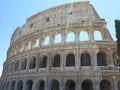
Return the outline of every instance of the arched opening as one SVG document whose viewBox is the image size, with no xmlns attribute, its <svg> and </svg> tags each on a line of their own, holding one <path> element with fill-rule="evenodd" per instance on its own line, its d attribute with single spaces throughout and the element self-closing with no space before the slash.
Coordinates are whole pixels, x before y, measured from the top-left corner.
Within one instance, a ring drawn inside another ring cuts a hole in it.
<svg viewBox="0 0 120 90">
<path fill-rule="evenodd" d="M 36 57 L 32 57 L 30 61 L 29 69 L 34 69 L 36 66 Z"/>
<path fill-rule="evenodd" d="M 11 90 L 14 90 L 15 86 L 15 81 L 12 81 L 11 86 Z"/>
<path fill-rule="evenodd" d="M 19 52 L 23 52 L 24 48 L 24 43 L 20 43 L 19 48 Z"/>
<path fill-rule="evenodd" d="M 81 56 L 81 66 L 91 66 L 91 62 L 90 55 L 87 53 L 83 53 Z"/>
<path fill-rule="evenodd" d="M 81 41 L 88 41 L 89 40 L 88 35 L 89 34 L 85 31 L 81 31 L 83 32 L 80 32 L 79 39 Z"/>
<path fill-rule="evenodd" d="M 75 66 L 75 58 L 74 54 L 69 54 L 68 56 L 67 54 L 66 62 L 66 66 Z"/>
<path fill-rule="evenodd" d="M 51 90 L 59 90 L 59 82 L 57 80 L 53 80 L 52 83 L 52 85 Z"/>
<path fill-rule="evenodd" d="M 66 83 L 66 90 L 75 90 L 75 82 L 72 80 L 68 80 Z"/>
<path fill-rule="evenodd" d="M 39 45 L 39 41 L 40 42 L 39 38 L 37 39 L 36 40 L 36 47 L 40 46 Z"/>
<path fill-rule="evenodd" d="M 107 80 L 102 80 L 100 83 L 100 90 L 111 90 L 111 85 L 109 81 Z"/>
<path fill-rule="evenodd" d="M 57 34 L 55 37 L 55 39 L 54 43 L 61 43 L 61 34 Z"/>
<path fill-rule="evenodd" d="M 32 80 L 28 80 L 26 84 L 27 85 L 26 89 L 28 90 L 32 90 L 33 81 Z"/>
<path fill-rule="evenodd" d="M 98 41 L 102 40 L 102 36 L 100 31 L 94 31 L 94 40 Z"/>
<path fill-rule="evenodd" d="M 6 84 L 5 90 L 9 90 L 10 83 L 9 80 Z"/>
<path fill-rule="evenodd" d="M 49 45 L 50 39 L 49 35 L 48 37 L 47 35 L 44 40 L 44 45 Z"/>
<path fill-rule="evenodd" d="M 21 70 L 25 70 L 26 68 L 27 63 L 27 59 L 25 57 L 22 61 L 21 68 Z"/>
<path fill-rule="evenodd" d="M 44 56 L 41 63 L 41 68 L 45 68 L 47 65 L 47 56 Z"/>
<path fill-rule="evenodd" d="M 23 90 L 23 81 L 19 81 L 17 86 L 17 90 Z"/>
<path fill-rule="evenodd" d="M 39 80 L 38 83 L 38 89 L 36 90 L 45 90 L 45 82 L 43 80 Z"/>
<path fill-rule="evenodd" d="M 67 35 L 67 39 L 66 40 L 67 42 L 71 42 L 75 41 L 75 36 L 74 32 L 69 32 Z"/>
<path fill-rule="evenodd" d="M 118 90 L 120 90 L 120 80 L 118 83 Z"/>
<path fill-rule="evenodd" d="M 17 61 L 15 62 L 15 66 L 14 70 L 17 71 L 18 71 L 19 65 L 19 61 Z"/>
<path fill-rule="evenodd" d="M 82 90 L 93 90 L 93 86 L 91 81 L 89 80 L 84 80 L 82 83 Z"/>
<path fill-rule="evenodd" d="M 99 52 L 97 55 L 97 62 L 98 66 L 107 66 L 106 59 L 106 54 L 103 52 Z"/>
<path fill-rule="evenodd" d="M 30 50 L 31 45 L 31 41 L 29 40 L 27 40 L 25 44 L 25 50 Z"/>
<path fill-rule="evenodd" d="M 53 67 L 60 67 L 60 55 L 56 55 L 54 58 L 53 63 Z"/>
<path fill-rule="evenodd" d="M 27 46 L 27 50 L 30 50 L 31 46 L 31 42 L 29 41 Z"/>
</svg>

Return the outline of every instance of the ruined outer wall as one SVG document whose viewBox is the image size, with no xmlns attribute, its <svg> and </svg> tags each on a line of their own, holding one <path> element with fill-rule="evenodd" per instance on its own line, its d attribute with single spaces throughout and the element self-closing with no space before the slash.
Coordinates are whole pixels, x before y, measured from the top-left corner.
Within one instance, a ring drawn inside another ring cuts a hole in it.
<svg viewBox="0 0 120 90">
<path fill-rule="evenodd" d="M 60 84 L 61 89 L 59 90 L 64 90 L 65 88 L 65 84 L 68 80 L 72 80 L 75 82 L 76 86 L 76 90 L 80 89 L 83 81 L 88 80 L 92 82 L 94 90 L 99 90 L 100 86 L 100 82 L 105 79 L 109 81 L 111 84 L 116 86 L 111 88 L 117 90 L 117 85 L 119 81 L 118 67 L 117 66 L 116 59 L 114 58 L 113 57 L 116 51 L 116 44 L 111 37 L 106 27 L 106 23 L 105 20 L 100 18 L 93 7 L 91 6 L 89 2 L 78 2 L 73 4 L 72 8 L 71 9 L 71 4 L 62 5 L 57 7 L 51 8 L 49 9 L 34 15 L 27 19 L 26 23 L 21 27 L 16 28 L 16 29 L 11 38 L 11 43 L 9 49 L 8 48 L 7 58 L 4 64 L 3 68 L 3 72 L 1 81 L 1 86 L 2 86 L 6 87 L 8 82 L 10 82 L 9 87 L 10 88 L 13 81 L 17 83 L 21 80 L 23 81 L 24 85 L 25 86 L 23 90 L 26 90 L 26 82 L 30 80 L 34 81 L 33 82 L 33 90 L 35 90 L 37 84 L 39 80 L 44 80 L 46 89 L 44 90 L 48 90 L 50 89 L 52 80 L 57 80 Z M 107 65 L 105 66 L 98 66 L 97 59 L 97 55 L 100 51 L 105 53 Z M 82 66 L 81 61 L 81 56 L 83 53 L 87 53 L 90 57 L 91 63 L 91 65 L 87 66 Z M 68 55 L 70 55 L 70 54 L 74 55 L 75 59 L 75 65 L 71 66 L 66 66 L 66 60 Z M 58 67 L 53 67 L 53 62 L 56 55 L 60 55 L 60 66 Z M 88 40 L 82 41 L 80 36 L 82 32 L 86 32 L 88 35 Z M 94 33 L 96 31 L 100 32 L 102 40 L 95 40 Z M 46 67 L 42 68 L 41 67 L 41 61 L 43 60 L 44 56 L 47 56 L 47 60 Z M 67 40 L 69 33 L 73 33 L 74 35 L 73 36 L 74 40 L 72 41 Z M 61 41 L 58 43 L 56 43 L 56 38 L 57 34 L 61 36 Z M 46 38 L 49 38 L 49 41 L 46 45 Z M 15 84 L 15 88 L 17 88 L 17 84 Z M 116 82 L 112 81 L 115 80 Z M 115 76 L 115 78 L 112 77 Z"/>
</svg>

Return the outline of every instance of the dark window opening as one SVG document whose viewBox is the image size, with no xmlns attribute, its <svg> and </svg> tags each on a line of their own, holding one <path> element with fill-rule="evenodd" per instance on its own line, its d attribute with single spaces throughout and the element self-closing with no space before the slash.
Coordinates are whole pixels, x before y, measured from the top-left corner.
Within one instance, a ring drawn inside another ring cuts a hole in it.
<svg viewBox="0 0 120 90">
<path fill-rule="evenodd" d="M 32 90 L 33 81 L 32 80 L 28 80 L 27 83 L 27 90 Z"/>
<path fill-rule="evenodd" d="M 66 82 L 66 90 L 75 90 L 75 82 L 72 80 L 70 80 Z"/>
<path fill-rule="evenodd" d="M 31 29 L 33 26 L 33 24 L 31 24 L 30 27 Z"/>
<path fill-rule="evenodd" d="M 93 90 L 93 86 L 91 82 L 92 81 L 86 80 L 84 82 L 83 80 L 82 86 L 82 90 Z"/>
<path fill-rule="evenodd" d="M 83 53 L 81 56 L 81 66 L 91 66 L 91 62 L 90 55 L 87 53 Z"/>
<path fill-rule="evenodd" d="M 98 66 L 107 66 L 106 60 L 106 56 L 105 53 L 101 52 L 100 51 L 97 55 L 97 62 Z"/>
<path fill-rule="evenodd" d="M 60 67 L 60 55 L 56 55 L 54 58 L 53 63 L 53 67 Z"/>
<path fill-rule="evenodd" d="M 15 86 L 15 81 L 13 81 L 11 85 L 11 90 L 14 90 Z"/>
<path fill-rule="evenodd" d="M 49 22 L 50 20 L 50 18 L 48 16 L 46 19 L 46 22 Z"/>
<path fill-rule="evenodd" d="M 120 90 L 120 80 L 118 83 L 118 90 Z"/>
<path fill-rule="evenodd" d="M 66 64 L 66 66 L 75 66 L 75 56 L 73 54 L 69 54 L 67 57 Z"/>
<path fill-rule="evenodd" d="M 110 82 L 106 80 L 102 80 L 100 84 L 100 90 L 111 90 L 111 86 Z"/>
<path fill-rule="evenodd" d="M 28 68 L 33 69 L 36 67 L 36 57 L 32 57 L 31 61 L 30 62 L 30 67 Z"/>
<path fill-rule="evenodd" d="M 69 18 L 70 18 L 74 15 L 73 14 L 71 11 L 69 14 Z"/>
<path fill-rule="evenodd" d="M 45 90 L 45 83 L 42 79 L 40 82 L 39 80 L 38 86 L 38 90 Z"/>
<path fill-rule="evenodd" d="M 17 86 L 17 90 L 23 90 L 23 81 L 19 81 Z"/>
<path fill-rule="evenodd" d="M 59 82 L 56 80 L 55 79 L 52 83 L 52 85 L 51 90 L 59 90 Z"/>
<path fill-rule="evenodd" d="M 47 66 L 47 56 L 45 56 L 42 60 L 41 67 L 44 68 Z"/>
<path fill-rule="evenodd" d="M 25 70 L 26 68 L 27 63 L 27 59 L 23 59 L 22 63 L 21 70 Z"/>
</svg>

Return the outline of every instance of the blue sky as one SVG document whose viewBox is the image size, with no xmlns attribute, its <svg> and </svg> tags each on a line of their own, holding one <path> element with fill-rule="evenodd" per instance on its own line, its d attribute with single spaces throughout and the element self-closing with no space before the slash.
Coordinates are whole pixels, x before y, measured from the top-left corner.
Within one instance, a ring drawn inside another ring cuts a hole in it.
<svg viewBox="0 0 120 90">
<path fill-rule="evenodd" d="M 3 64 L 3 63 L 6 59 L 7 50 L 9 47 L 10 43 L 10 39 L 12 34 L 17 26 L 21 26 L 26 23 L 26 19 L 35 14 L 41 11 L 49 8 L 55 6 L 74 1 L 86 1 L 84 0 L 0 0 L 0 22 L 1 20 L 0 25 L 0 75 L 1 75 Z M 116 39 L 115 36 L 114 20 L 116 19 L 120 19 L 120 0 L 91 0 L 90 2 L 94 7 L 98 13 L 101 18 L 105 18 L 105 19 L 107 22 L 107 27 L 112 35 L 113 38 Z"/>
</svg>

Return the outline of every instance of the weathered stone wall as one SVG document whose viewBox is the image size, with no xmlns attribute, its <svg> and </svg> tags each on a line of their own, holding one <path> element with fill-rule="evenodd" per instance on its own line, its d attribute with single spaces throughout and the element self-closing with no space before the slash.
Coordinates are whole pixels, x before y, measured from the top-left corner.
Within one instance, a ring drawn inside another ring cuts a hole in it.
<svg viewBox="0 0 120 90">
<path fill-rule="evenodd" d="M 106 23 L 104 19 L 101 19 L 98 15 L 95 10 L 89 2 L 75 2 L 77 3 L 63 5 L 49 9 L 34 15 L 27 19 L 27 22 L 21 27 L 16 28 L 16 29 L 12 36 L 10 46 L 8 50 L 7 57 L 6 61 L 4 63 L 2 76 L 0 80 L 0 90 L 45 90 L 83 90 L 85 84 L 90 85 L 85 89 L 92 88 L 89 90 L 100 90 L 101 86 L 104 90 L 111 88 L 111 90 L 118 90 L 118 84 L 120 80 L 118 68 L 117 64 L 116 47 L 116 42 L 114 42 L 106 27 Z M 101 35 L 101 39 L 96 39 L 95 34 L 96 30 Z M 89 39 L 83 39 L 87 37 Z M 81 33 L 84 33 L 86 33 L 82 35 Z M 72 89 L 67 89 L 69 88 L 74 88 Z M 59 42 L 56 41 L 59 39 Z M 68 38 L 72 36 L 72 38 Z M 104 84 L 106 87 L 105 89 Z M 72 4 L 72 9 L 71 7 Z M 58 83 L 56 84 L 53 83 Z M 72 82 L 72 87 L 71 87 Z"/>
</svg>

